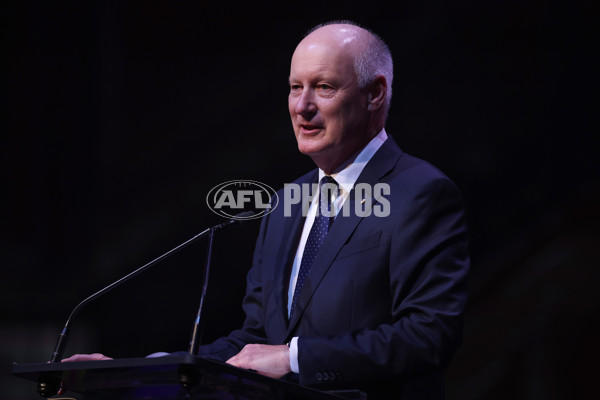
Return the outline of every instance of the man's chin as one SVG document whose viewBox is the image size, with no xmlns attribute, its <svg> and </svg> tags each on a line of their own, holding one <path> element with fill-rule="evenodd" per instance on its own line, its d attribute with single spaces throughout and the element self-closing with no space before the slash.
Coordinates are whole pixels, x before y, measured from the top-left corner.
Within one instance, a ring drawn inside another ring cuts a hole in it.
<svg viewBox="0 0 600 400">
<path fill-rule="evenodd" d="M 326 145 L 321 140 L 313 138 L 308 139 L 306 138 L 302 138 L 298 140 L 298 149 L 302 154 L 310 156 L 322 154 L 326 151 Z"/>
<path fill-rule="evenodd" d="M 304 155 L 311 157 L 318 157 L 323 151 L 323 149 L 313 146 L 304 146 L 298 145 L 298 150 Z"/>
<path fill-rule="evenodd" d="M 306 147 L 298 146 L 300 152 L 305 155 L 310 157 L 317 166 L 322 169 L 327 173 L 331 173 L 331 164 L 333 160 L 331 153 L 325 150 L 327 149 L 304 146 Z"/>
</svg>

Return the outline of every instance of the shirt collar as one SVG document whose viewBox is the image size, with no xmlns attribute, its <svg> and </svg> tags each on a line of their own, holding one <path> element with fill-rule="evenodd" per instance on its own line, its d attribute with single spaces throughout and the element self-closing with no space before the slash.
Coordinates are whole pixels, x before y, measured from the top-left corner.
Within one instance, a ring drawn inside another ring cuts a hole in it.
<svg viewBox="0 0 600 400">
<path fill-rule="evenodd" d="M 331 175 L 339 185 L 343 195 L 347 195 L 352 189 L 363 169 L 383 143 L 387 140 L 388 136 L 384 128 L 365 146 L 365 147 L 347 160 L 343 165 L 342 169 L 332 174 Z M 319 169 L 319 183 L 325 174 L 323 170 Z"/>
</svg>

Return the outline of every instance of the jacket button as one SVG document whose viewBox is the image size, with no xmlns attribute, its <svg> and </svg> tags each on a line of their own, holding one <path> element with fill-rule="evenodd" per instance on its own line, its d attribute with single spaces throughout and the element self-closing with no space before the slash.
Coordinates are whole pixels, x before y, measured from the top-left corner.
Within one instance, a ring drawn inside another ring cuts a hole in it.
<svg viewBox="0 0 600 400">
<path fill-rule="evenodd" d="M 323 380 L 323 374 L 321 372 L 317 372 L 316 375 L 316 379 L 319 381 Z"/>
</svg>

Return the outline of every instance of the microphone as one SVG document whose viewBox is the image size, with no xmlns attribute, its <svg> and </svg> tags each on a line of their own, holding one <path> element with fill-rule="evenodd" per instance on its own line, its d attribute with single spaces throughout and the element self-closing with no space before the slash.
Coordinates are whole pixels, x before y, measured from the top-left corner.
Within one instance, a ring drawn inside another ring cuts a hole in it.
<svg viewBox="0 0 600 400">
<path fill-rule="evenodd" d="M 95 293 L 80 302 L 73 310 L 69 316 L 61 332 L 49 363 L 60 362 L 64 353 L 68 339 L 70 328 L 70 322 L 74 316 L 80 309 L 91 301 L 112 290 L 153 266 L 164 259 L 196 241 L 207 236 L 211 237 L 210 238 L 207 260 L 207 269 L 210 262 L 210 255 L 212 244 L 212 237 L 214 232 L 235 224 L 246 222 L 254 213 L 250 211 L 246 211 L 235 215 L 232 219 L 207 229 L 203 231 L 177 246 L 139 268 L 126 275 Z M 208 275 L 208 270 L 206 273 L 202 297 L 203 301 L 206 288 L 206 282 Z M 196 320 L 198 321 L 200 313 L 200 309 Z"/>
</svg>

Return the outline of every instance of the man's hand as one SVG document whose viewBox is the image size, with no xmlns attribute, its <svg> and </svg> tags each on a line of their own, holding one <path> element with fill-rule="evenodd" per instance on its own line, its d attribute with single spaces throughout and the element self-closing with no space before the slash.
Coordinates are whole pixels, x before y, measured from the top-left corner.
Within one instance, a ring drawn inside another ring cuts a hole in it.
<svg viewBox="0 0 600 400">
<path fill-rule="evenodd" d="M 63 362 L 87 361 L 109 360 L 113 360 L 111 358 L 99 353 L 95 353 L 91 354 L 79 354 L 71 355 L 73 356 L 60 360 Z"/>
<path fill-rule="evenodd" d="M 248 344 L 236 355 L 229 359 L 227 363 L 241 368 L 254 370 L 263 375 L 275 378 L 279 378 L 292 371 L 291 370 L 289 359 L 289 349 L 287 345 L 272 345 Z"/>
</svg>

